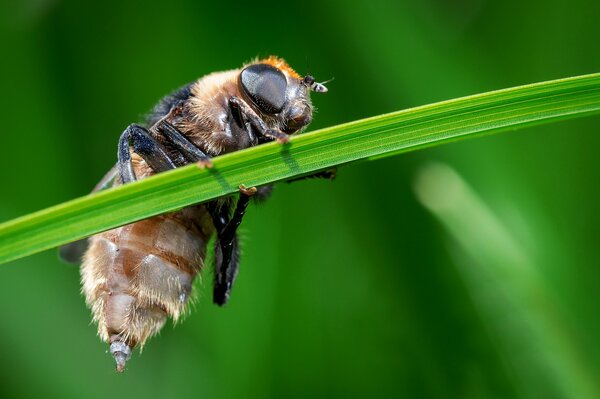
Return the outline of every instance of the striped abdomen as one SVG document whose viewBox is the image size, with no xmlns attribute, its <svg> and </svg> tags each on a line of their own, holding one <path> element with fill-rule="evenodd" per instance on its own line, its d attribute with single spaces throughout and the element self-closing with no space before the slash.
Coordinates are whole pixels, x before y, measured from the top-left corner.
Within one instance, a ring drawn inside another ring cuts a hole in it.
<svg viewBox="0 0 600 399">
<path fill-rule="evenodd" d="M 91 308 L 101 339 L 111 344 L 111 350 L 117 361 L 117 369 L 121 370 L 134 347 L 143 346 L 146 340 L 159 331 L 169 317 L 176 319 L 185 311 L 191 291 L 193 280 L 202 267 L 207 243 L 213 228 L 211 219 L 204 206 L 200 205 L 134 223 L 90 237 L 90 245 L 84 257 L 81 269 L 83 288 L 87 303 Z"/>
</svg>

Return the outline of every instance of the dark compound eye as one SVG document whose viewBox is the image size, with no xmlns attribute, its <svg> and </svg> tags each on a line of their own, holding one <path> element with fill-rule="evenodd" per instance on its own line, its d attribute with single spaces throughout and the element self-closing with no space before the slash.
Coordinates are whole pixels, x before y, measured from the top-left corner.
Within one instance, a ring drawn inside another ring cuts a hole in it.
<svg viewBox="0 0 600 399">
<path fill-rule="evenodd" d="M 280 113 L 284 105 L 287 86 L 287 82 L 283 73 L 273 66 L 266 64 L 256 64 L 247 67 L 241 72 L 240 79 L 241 86 L 248 97 L 264 112 L 270 114 Z"/>
</svg>

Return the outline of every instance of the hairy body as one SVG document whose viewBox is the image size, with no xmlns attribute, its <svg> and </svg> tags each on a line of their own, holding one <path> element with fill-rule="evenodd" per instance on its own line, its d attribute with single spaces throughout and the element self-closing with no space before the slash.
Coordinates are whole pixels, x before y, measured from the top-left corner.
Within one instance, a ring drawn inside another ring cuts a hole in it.
<svg viewBox="0 0 600 399">
<path fill-rule="evenodd" d="M 122 371 L 134 348 L 143 346 L 149 337 L 157 333 L 169 317 L 177 320 L 186 310 L 195 278 L 202 269 L 209 238 L 216 233 L 214 302 L 222 306 L 226 302 L 237 273 L 238 253 L 236 230 L 240 224 L 250 196 L 256 193 L 256 189 L 248 190 L 242 187 L 237 204 L 230 198 L 189 207 L 179 211 L 155 217 L 92 236 L 81 265 L 82 289 L 97 325 L 100 338 L 109 344 L 116 361 L 118 371 Z M 305 127 L 313 119 L 309 91 L 327 91 L 310 76 L 302 78 L 281 59 L 270 57 L 239 69 L 210 74 L 164 98 L 155 108 L 148 119 L 147 129 L 137 125 L 129 126 L 119 140 L 118 163 L 96 189 L 101 189 L 145 178 L 159 172 L 194 162 L 203 167 L 211 167 L 210 157 L 242 149 L 272 140 L 287 142 L 287 136 Z"/>
<path fill-rule="evenodd" d="M 205 206 L 199 205 L 131 224 L 93 236 L 90 240 L 90 245 L 85 254 L 81 269 L 83 288 L 87 304 L 92 309 L 94 321 L 98 324 L 98 334 L 102 340 L 111 344 L 122 342 L 130 348 L 143 345 L 149 337 L 158 332 L 169 317 L 177 320 L 184 312 L 190 296 L 193 281 L 202 268 L 208 240 L 215 230 Z"/>
</svg>

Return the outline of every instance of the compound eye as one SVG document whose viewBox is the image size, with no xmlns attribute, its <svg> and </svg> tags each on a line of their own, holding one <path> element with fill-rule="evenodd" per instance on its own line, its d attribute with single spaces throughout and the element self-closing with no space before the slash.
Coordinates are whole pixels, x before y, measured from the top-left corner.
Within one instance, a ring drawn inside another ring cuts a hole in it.
<svg viewBox="0 0 600 399">
<path fill-rule="evenodd" d="M 279 69 L 267 64 L 256 64 L 247 67 L 241 72 L 240 81 L 242 87 L 246 95 L 264 112 L 268 114 L 275 114 L 281 112 L 284 105 L 287 86 L 287 81 L 285 76 Z"/>
</svg>

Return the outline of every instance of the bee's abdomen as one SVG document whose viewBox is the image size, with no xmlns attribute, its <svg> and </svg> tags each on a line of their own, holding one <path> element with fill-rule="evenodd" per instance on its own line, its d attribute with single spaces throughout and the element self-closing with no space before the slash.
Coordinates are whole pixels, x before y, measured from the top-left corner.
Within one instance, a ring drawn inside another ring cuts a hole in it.
<svg viewBox="0 0 600 399">
<path fill-rule="evenodd" d="M 138 222 L 93 236 L 82 266 L 83 289 L 88 305 L 92 308 L 94 319 L 98 324 L 99 335 L 106 342 L 122 341 L 132 348 L 143 343 L 161 329 L 168 316 L 176 319 L 185 311 L 191 291 L 193 280 L 201 268 L 211 226 L 206 221 L 207 215 L 204 207 L 198 206 Z"/>
</svg>

